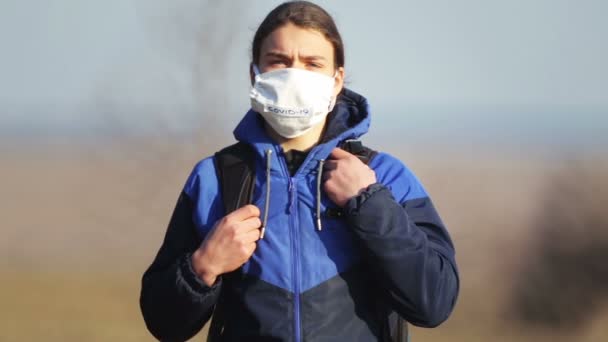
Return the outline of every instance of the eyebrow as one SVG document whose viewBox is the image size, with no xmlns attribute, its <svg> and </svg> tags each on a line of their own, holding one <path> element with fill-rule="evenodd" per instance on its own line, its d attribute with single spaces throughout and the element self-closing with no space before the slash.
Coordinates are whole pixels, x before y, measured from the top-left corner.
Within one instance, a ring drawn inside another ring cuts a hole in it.
<svg viewBox="0 0 608 342">
<path fill-rule="evenodd" d="M 270 51 L 265 54 L 265 56 L 270 57 L 276 57 L 284 59 L 292 59 L 287 54 L 277 51 Z M 318 55 L 312 55 L 310 56 L 301 56 L 301 59 L 306 60 L 321 60 L 325 61 L 326 59 L 325 57 Z"/>
<path fill-rule="evenodd" d="M 284 59 L 288 59 L 291 58 L 287 55 L 283 53 L 274 51 L 270 51 L 265 54 L 265 56 L 270 57 L 276 57 Z"/>
</svg>

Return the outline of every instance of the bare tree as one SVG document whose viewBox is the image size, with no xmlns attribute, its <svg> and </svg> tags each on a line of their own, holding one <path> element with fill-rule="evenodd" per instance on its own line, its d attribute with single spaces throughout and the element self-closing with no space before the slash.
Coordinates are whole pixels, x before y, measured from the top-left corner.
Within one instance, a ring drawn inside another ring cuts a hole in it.
<svg viewBox="0 0 608 342">
<path fill-rule="evenodd" d="M 234 39 L 236 35 L 246 29 L 243 18 L 248 2 L 222 1 L 177 0 L 169 3 L 165 1 L 138 1 L 136 7 L 138 16 L 151 45 L 147 52 L 157 56 L 146 56 L 140 60 L 124 60 L 103 74 L 93 94 L 94 110 L 100 114 L 98 128 L 116 141 L 146 140 L 146 144 L 153 140 L 164 142 L 169 141 L 180 144 L 184 149 L 205 145 L 208 141 L 216 141 L 218 137 L 219 116 L 230 107 L 233 98 L 228 90 L 235 87 L 225 77 L 230 71 L 226 56 L 233 54 L 235 49 L 243 50 L 247 47 L 235 46 Z"/>
</svg>

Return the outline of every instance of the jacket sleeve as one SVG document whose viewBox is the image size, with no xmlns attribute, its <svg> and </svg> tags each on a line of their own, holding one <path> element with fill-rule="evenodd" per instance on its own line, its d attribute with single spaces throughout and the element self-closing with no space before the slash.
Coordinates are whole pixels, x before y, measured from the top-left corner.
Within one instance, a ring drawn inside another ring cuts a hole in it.
<svg viewBox="0 0 608 342">
<path fill-rule="evenodd" d="M 385 291 L 394 309 L 405 319 L 415 325 L 426 327 L 434 327 L 446 320 L 454 307 L 459 289 L 459 279 L 454 257 L 454 248 L 447 231 L 443 225 L 428 196 L 398 203 L 389 189 L 380 183 L 372 185 L 359 195 L 351 199 L 345 207 L 346 217 L 362 244 L 367 261 L 375 267 L 371 268 Z"/>
<path fill-rule="evenodd" d="M 185 341 L 198 333 L 211 316 L 214 306 L 218 299 L 221 285 L 220 277 L 212 287 L 208 287 L 197 275 L 193 270 L 191 262 L 191 254 L 199 246 L 201 239 L 195 229 L 192 216 L 193 208 L 193 202 L 186 192 L 182 192 L 178 200 L 172 216 L 162 245 L 154 261 L 143 275 L 140 299 L 140 306 L 147 328 L 158 339 L 164 341 Z"/>
</svg>

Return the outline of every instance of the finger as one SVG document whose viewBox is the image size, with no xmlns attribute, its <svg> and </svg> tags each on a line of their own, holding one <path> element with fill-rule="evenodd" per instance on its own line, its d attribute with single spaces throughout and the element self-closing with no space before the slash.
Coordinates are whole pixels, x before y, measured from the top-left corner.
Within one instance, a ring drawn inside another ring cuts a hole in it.
<svg viewBox="0 0 608 342">
<path fill-rule="evenodd" d="M 322 175 L 322 179 L 323 181 L 327 181 L 329 179 L 333 176 L 335 171 L 331 170 L 333 171 L 324 172 Z"/>
<path fill-rule="evenodd" d="M 260 211 L 256 206 L 249 204 L 238 209 L 227 215 L 227 218 L 232 219 L 236 221 L 243 221 L 249 218 L 254 217 L 259 217 L 260 215 Z"/>
<path fill-rule="evenodd" d="M 260 229 L 255 229 L 250 231 L 249 231 L 246 233 L 241 237 L 243 242 L 246 243 L 252 243 L 257 241 L 260 239 L 261 231 Z"/>
<path fill-rule="evenodd" d="M 256 247 L 256 243 L 255 242 L 252 242 L 248 243 L 244 243 L 239 246 L 241 256 L 244 257 L 243 263 L 247 261 L 250 258 L 254 251 Z"/>
<path fill-rule="evenodd" d="M 330 182 L 326 182 L 323 186 L 324 191 L 329 195 L 334 193 L 334 189 L 336 187 Z"/>
<path fill-rule="evenodd" d="M 257 246 L 258 245 L 254 242 L 253 242 L 246 246 L 249 256 L 251 256 L 255 250 Z"/>
<path fill-rule="evenodd" d="M 326 160 L 324 164 L 324 170 L 333 170 L 337 168 L 338 164 L 337 160 Z"/>
<path fill-rule="evenodd" d="M 333 149 L 330 155 L 333 159 L 344 159 L 349 158 L 354 155 L 340 148 L 337 147 Z"/>
<path fill-rule="evenodd" d="M 247 233 L 254 230 L 258 230 L 261 226 L 261 220 L 257 217 L 252 217 L 242 221 L 238 224 L 238 233 L 241 234 Z"/>
</svg>

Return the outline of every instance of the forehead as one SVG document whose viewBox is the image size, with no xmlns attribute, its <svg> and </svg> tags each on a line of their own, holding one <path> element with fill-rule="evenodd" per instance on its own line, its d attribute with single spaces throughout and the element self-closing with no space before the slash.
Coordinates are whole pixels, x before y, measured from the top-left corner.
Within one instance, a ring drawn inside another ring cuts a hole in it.
<svg viewBox="0 0 608 342">
<path fill-rule="evenodd" d="M 329 40 L 320 32 L 314 29 L 304 28 L 299 27 L 291 23 L 289 23 L 278 28 L 266 37 L 262 43 L 260 53 L 260 58 L 264 56 L 266 52 L 273 51 L 281 52 L 290 55 L 298 54 L 299 55 L 314 55 L 326 57 L 329 60 L 333 60 L 334 51 L 333 46 Z"/>
</svg>

